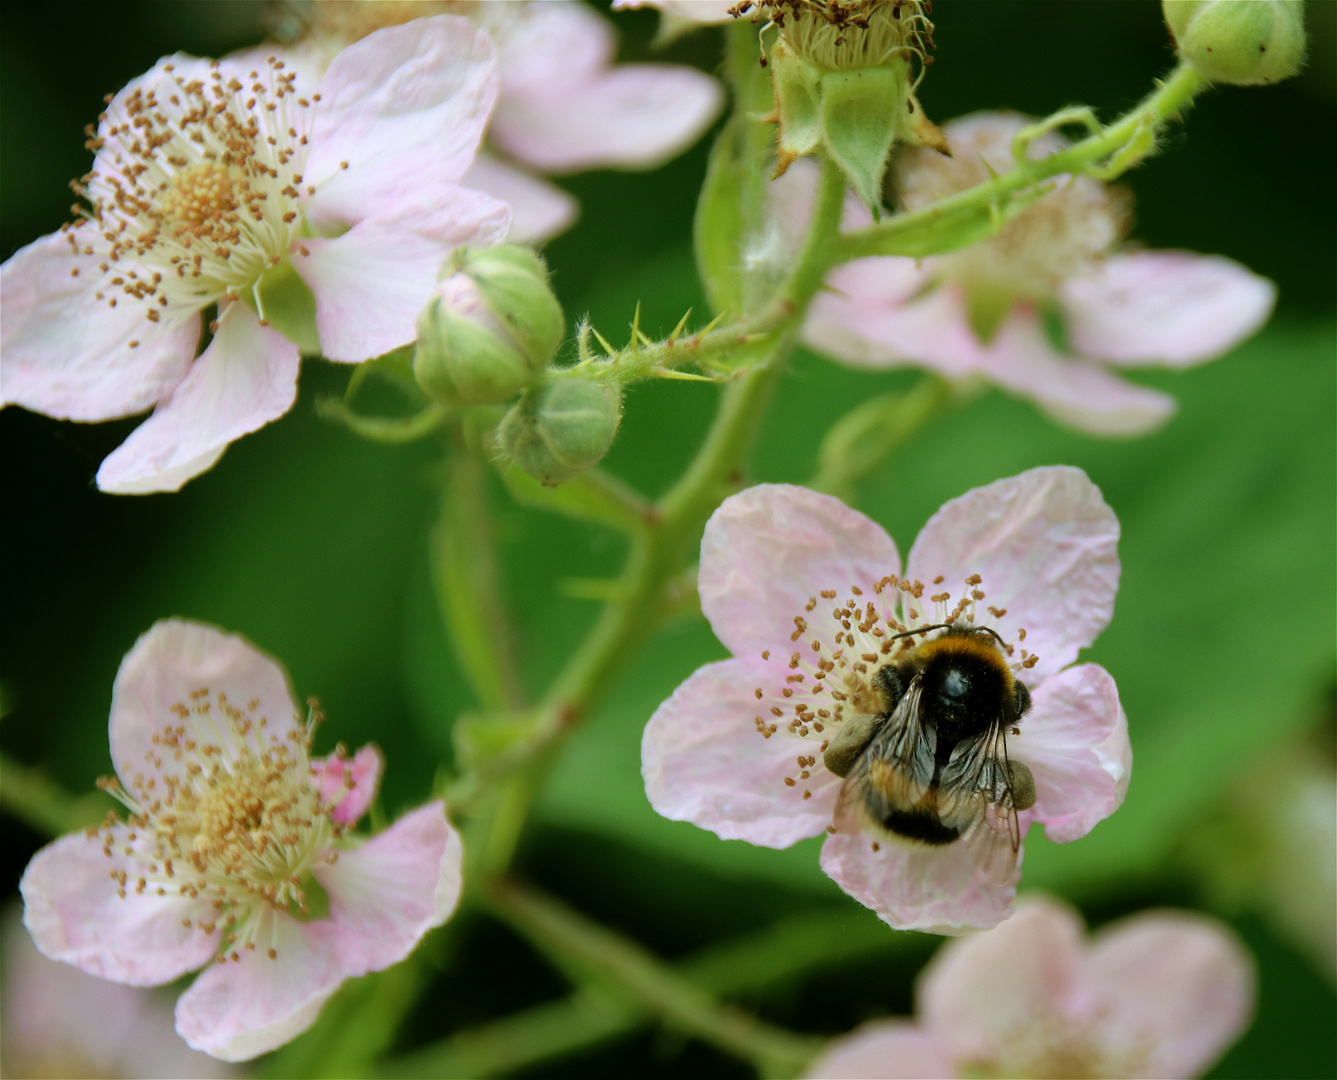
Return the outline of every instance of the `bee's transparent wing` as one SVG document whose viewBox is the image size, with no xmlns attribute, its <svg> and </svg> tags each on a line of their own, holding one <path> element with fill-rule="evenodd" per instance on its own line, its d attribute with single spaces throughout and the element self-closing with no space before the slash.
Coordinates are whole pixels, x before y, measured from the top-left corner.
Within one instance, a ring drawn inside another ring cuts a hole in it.
<svg viewBox="0 0 1337 1080">
<path fill-rule="evenodd" d="M 1010 784 L 1001 718 L 995 718 L 986 732 L 975 738 L 959 743 L 941 774 L 938 796 L 938 815 L 943 825 L 956 828 L 964 836 L 981 821 L 994 832 L 1009 837 L 1013 853 L 1020 847 L 1020 830 Z"/>
<path fill-rule="evenodd" d="M 922 687 L 916 678 L 903 696 L 890 717 L 870 743 L 861 765 L 871 773 L 877 774 L 898 805 L 909 806 L 920 802 L 934 780 L 936 737 L 934 730 L 924 724 L 921 709 Z"/>
</svg>

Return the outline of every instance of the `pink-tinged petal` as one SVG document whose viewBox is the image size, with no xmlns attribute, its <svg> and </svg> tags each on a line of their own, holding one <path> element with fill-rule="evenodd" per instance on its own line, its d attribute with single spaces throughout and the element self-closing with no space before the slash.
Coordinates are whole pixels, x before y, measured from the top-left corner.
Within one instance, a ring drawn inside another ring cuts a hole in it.
<svg viewBox="0 0 1337 1080">
<path fill-rule="evenodd" d="M 656 711 L 645 729 L 642 744 L 642 769 L 648 799 L 657 813 L 672 820 L 686 820 L 725 839 L 739 839 L 764 847 L 783 848 L 823 832 L 831 820 L 841 781 L 821 765 L 819 738 L 803 739 L 781 728 L 767 739 L 758 729 L 756 716 L 771 720 L 766 701 L 757 701 L 753 690 L 767 679 L 766 669 L 740 660 L 726 660 L 698 668 Z M 817 756 L 811 778 L 799 779 L 797 756 Z"/>
<path fill-rule="evenodd" d="M 238 949 L 238 959 L 212 964 L 176 1002 L 176 1029 L 190 1046 L 227 1062 L 245 1061 L 278 1047 L 310 1027 L 324 1005 L 347 976 L 339 957 L 340 931 L 332 922 L 322 920 L 303 924 L 264 905 L 256 912 L 255 950 Z M 276 955 L 271 960 L 266 951 L 272 947 Z"/>
<path fill-rule="evenodd" d="M 503 98 L 518 96 L 526 99 L 545 95 L 561 96 L 569 85 L 580 85 L 613 62 L 617 48 L 616 34 L 611 24 L 584 3 L 559 0 L 527 5 L 520 16 L 491 21 L 490 29 L 497 41 L 498 55 L 497 60 Z"/>
<path fill-rule="evenodd" d="M 489 36 L 460 16 L 440 15 L 377 31 L 340 52 L 331 63 L 319 87 L 306 170 L 307 181 L 320 187 L 311 218 L 319 223 L 334 219 L 350 225 L 376 212 L 378 202 L 386 192 L 398 189 L 405 174 L 419 175 L 426 169 L 445 182 L 457 182 L 471 165 L 496 98 L 497 84 L 493 44 Z"/>
<path fill-rule="evenodd" d="M 480 154 L 462 181 L 464 186 L 492 196 L 511 207 L 511 224 L 505 239 L 511 243 L 534 244 L 550 239 L 568 229 L 579 215 L 579 205 L 575 198 L 557 186 L 503 162 L 485 152 Z"/>
<path fill-rule="evenodd" d="M 612 5 L 613 10 L 631 10 L 650 7 L 658 9 L 665 14 L 702 24 L 729 23 L 733 18 L 729 10 L 735 5 L 736 0 L 613 0 Z"/>
<path fill-rule="evenodd" d="M 369 745 L 363 747 L 350 759 L 337 752 L 323 759 L 312 759 L 311 764 L 312 774 L 318 785 L 320 800 L 333 807 L 331 818 L 337 825 L 348 826 L 356 823 L 375 800 L 384 766 L 383 756 L 377 747 Z"/>
<path fill-rule="evenodd" d="M 789 647 L 795 617 L 805 615 L 810 600 L 824 590 L 837 590 L 843 598 L 854 585 L 871 599 L 878 581 L 899 571 L 900 559 L 895 543 L 878 524 L 835 498 L 793 485 L 757 485 L 726 499 L 707 522 L 702 542 L 699 581 L 702 608 L 717 637 L 736 656 L 751 658 L 765 649 Z"/>
<path fill-rule="evenodd" d="M 120 288 L 105 285 L 95 257 L 73 254 L 67 234 L 55 232 L 18 250 L 0 269 L 0 405 L 14 404 L 61 419 L 98 421 L 138 414 L 169 396 L 185 374 L 197 346 L 200 328 L 198 312 L 166 312 L 158 323 L 147 319 L 148 304 L 124 296 L 114 309 L 94 295 L 101 286 L 114 294 Z"/>
<path fill-rule="evenodd" d="M 1062 1020 L 1070 1003 L 1073 987 L 1080 977 L 1084 948 L 1082 919 L 1069 907 L 1046 899 L 1032 897 L 1019 903 L 1015 914 L 994 929 L 945 944 L 925 970 L 917 986 L 918 1014 L 925 1029 L 942 1042 L 956 1061 L 999 1061 L 1014 1056 L 1011 1051 L 1027 1030 L 1042 1026 L 1046 1019 Z"/>
<path fill-rule="evenodd" d="M 334 864 L 316 867 L 314 873 L 330 895 L 329 922 L 339 930 L 339 951 L 346 975 L 354 976 L 387 967 L 405 958 L 429 930 L 443 924 L 455 909 L 462 888 L 462 849 L 460 837 L 446 819 L 444 804 L 436 801 L 407 814 L 389 828 L 359 846 L 340 851 Z"/>
<path fill-rule="evenodd" d="M 1047 839 L 1064 843 L 1081 838 L 1122 804 L 1129 782 L 1133 756 L 1125 718 L 1113 678 L 1099 665 L 1085 664 L 1066 669 L 1045 681 L 1033 694 L 1033 708 L 1020 722 L 1021 735 L 1009 737 L 1009 754 L 1032 769 L 1036 786 L 1036 804 L 1020 815 L 1023 826 L 1032 821 L 1044 824 Z"/>
<path fill-rule="evenodd" d="M 1072 663 L 1080 649 L 1091 644 L 1111 619 L 1120 573 L 1118 554 L 1119 522 L 1099 491 L 1082 470 L 1067 466 L 1039 467 L 971 491 L 948 502 L 935 513 L 918 536 L 907 562 L 907 576 L 929 583 L 939 575 L 958 588 L 967 575 L 980 574 L 987 604 L 1007 611 L 996 626 L 1007 641 L 1017 641 L 1019 627 L 1027 630 L 1024 646 L 1040 658 L 1025 680 L 1034 685 Z"/>
<path fill-rule="evenodd" d="M 1260 329 L 1271 313 L 1276 297 L 1276 285 L 1228 258 L 1173 251 L 1154 251 L 1112 256 L 1104 262 L 1095 276 L 1068 280 L 1061 289 L 1061 299 L 1068 318 L 1067 331 L 1073 346 L 1081 353 L 1122 364 L 1163 364 L 1181 368 L 1218 357 Z"/>
<path fill-rule="evenodd" d="M 983 349 L 966 319 L 963 296 L 951 287 L 928 290 L 929 278 L 913 258 L 877 257 L 857 260 L 837 269 L 828 277 L 827 290 L 819 294 L 810 309 L 803 333 L 806 345 L 851 365 L 876 369 L 910 365 L 921 366 L 952 379 L 981 373 L 984 364 Z"/>
<path fill-rule="evenodd" d="M 180 776 L 183 766 L 166 754 L 156 740 L 168 728 L 186 724 L 188 735 L 201 745 L 218 744 L 226 755 L 234 752 L 231 738 L 197 702 L 204 701 L 212 710 L 221 699 L 244 711 L 255 720 L 253 730 L 259 739 L 262 719 L 265 738 L 285 741 L 300 730 L 293 692 L 282 667 L 239 635 L 228 634 L 203 624 L 175 619 L 158 622 L 139 639 L 121 663 L 114 685 L 109 727 L 112 762 L 128 789 L 138 773 L 149 777 Z M 192 696 L 205 689 L 208 696 Z"/>
<path fill-rule="evenodd" d="M 1082 358 L 1061 356 L 1049 343 L 1037 315 L 1030 308 L 1020 306 L 1004 324 L 980 358 L 980 373 L 1002 388 L 1034 401 L 1042 410 L 1061 423 L 1090 434 L 1109 437 L 1141 436 L 1160 427 L 1176 412 L 1177 404 L 1171 396 L 1132 383 Z"/>
<path fill-rule="evenodd" d="M 1187 912 L 1143 912 L 1101 930 L 1086 963 L 1086 981 L 1099 1002 L 1099 1021 L 1109 1058 L 1139 1062 L 1137 1075 L 1167 1078 L 1201 1077 L 1250 1024 L 1255 1008 L 1255 973 L 1252 959 L 1236 935 L 1220 921 Z"/>
<path fill-rule="evenodd" d="M 981 826 L 951 844 L 933 847 L 867 831 L 841 831 L 828 837 L 821 850 L 821 867 L 838 885 L 892 927 L 950 934 L 993 927 L 1008 915 L 1020 876 L 1021 852 L 1012 853 L 1009 839 Z"/>
<path fill-rule="evenodd" d="M 234 1076 L 234 1070 L 188 1048 L 174 1030 L 170 999 L 159 993 L 91 976 L 69 965 L 47 959 L 36 950 L 15 908 L 6 913 L 3 948 L 3 995 L 4 1039 L 0 1046 L 0 1073 L 9 1077 L 116 1076 L 154 1078 L 206 1078 Z"/>
<path fill-rule="evenodd" d="M 214 912 L 208 901 L 134 892 L 134 882 L 139 873 L 134 857 L 123 854 L 130 844 L 128 827 L 119 824 L 110 833 L 115 843 L 110 857 L 103 852 L 105 833 L 92 837 L 82 833 L 69 834 L 44 847 L 30 862 L 19 884 L 25 905 L 24 922 L 41 952 L 52 959 L 62 961 L 98 977 L 138 986 L 151 986 L 169 982 L 209 961 L 217 947 L 217 936 L 183 924 L 187 920 L 206 919 Z M 126 897 L 118 895 L 118 884 L 109 875 L 123 870 L 131 881 Z"/>
<path fill-rule="evenodd" d="M 102 464 L 96 477 L 100 490 L 115 494 L 138 494 L 178 490 L 184 483 L 210 468 L 232 441 L 273 421 L 288 411 L 295 399 L 300 358 L 298 348 L 273 329 L 260 324 L 254 312 L 243 302 L 233 302 L 221 313 L 214 339 L 171 395 Z"/>
<path fill-rule="evenodd" d="M 716 80 L 694 69 L 668 65 L 636 64 L 614 67 L 582 83 L 518 96 L 508 92 L 502 96 L 489 134 L 496 144 L 521 160 L 548 172 L 569 172 L 602 167 L 654 169 L 693 144 L 718 115 L 724 95 Z"/>
<path fill-rule="evenodd" d="M 452 248 L 462 244 L 490 245 L 504 237 L 509 226 L 509 208 L 488 195 L 455 187 L 443 200 L 416 218 L 401 204 L 397 220 L 366 220 L 338 238 L 303 240 L 292 264 L 315 295 L 317 330 L 324 356 L 332 361 L 356 363 L 377 357 L 416 340 L 416 319 L 432 294 L 442 264 Z"/>
<path fill-rule="evenodd" d="M 766 190 L 770 216 L 779 235 L 781 251 L 787 259 L 798 253 L 808 229 L 820 179 L 820 168 L 815 161 L 805 158 L 792 163 L 785 173 L 769 182 Z M 847 191 L 841 218 L 841 230 L 850 231 L 872 224 L 871 213 L 852 189 Z M 826 289 L 834 289 L 851 264 L 845 264 L 834 271 L 828 279 Z M 882 263 L 881 259 L 859 260 L 858 265 Z M 915 265 L 914 260 L 895 259 L 886 261 Z M 861 275 L 852 275 L 853 280 L 862 281 Z"/>
<path fill-rule="evenodd" d="M 872 1021 L 831 1042 L 808 1068 L 804 1075 L 812 1080 L 941 1080 L 959 1075 L 943 1044 L 911 1023 L 904 1021 Z"/>
</svg>

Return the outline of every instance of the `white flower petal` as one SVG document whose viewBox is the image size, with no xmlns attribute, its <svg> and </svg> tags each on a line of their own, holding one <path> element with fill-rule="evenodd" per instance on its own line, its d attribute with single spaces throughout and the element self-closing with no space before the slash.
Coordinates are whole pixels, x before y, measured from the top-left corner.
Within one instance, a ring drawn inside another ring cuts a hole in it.
<svg viewBox="0 0 1337 1080">
<path fill-rule="evenodd" d="M 1023 646 L 1040 657 L 1025 681 L 1037 684 L 1074 661 L 1080 648 L 1090 645 L 1110 621 L 1121 572 L 1117 552 L 1120 524 L 1098 489 L 1080 469 L 1064 466 L 1037 468 L 974 490 L 943 505 L 917 537 L 907 563 L 907 575 L 926 583 L 942 575 L 955 596 L 967 575 L 981 574 L 986 604 L 1006 610 L 1008 615 L 995 621 L 1004 639 L 1016 642 L 1018 627 L 1028 631 Z"/>
<path fill-rule="evenodd" d="M 1039 407 L 1064 425 L 1098 436 L 1126 437 L 1143 435 L 1160 427 L 1177 411 L 1177 402 L 1166 394 L 1137 385 L 1080 357 L 1067 357 L 1057 353 L 1049 343 L 1035 313 L 1025 306 L 1016 309 L 980 356 L 980 373 L 1002 388 L 1034 401 Z"/>
<path fill-rule="evenodd" d="M 873 1021 L 831 1041 L 810 1065 L 804 1075 L 812 1080 L 941 1080 L 959 1075 L 941 1042 L 908 1021 Z"/>
<path fill-rule="evenodd" d="M 1067 669 L 1044 681 L 1033 694 L 1033 709 L 1020 723 L 1021 735 L 1009 737 L 1009 755 L 1029 766 L 1035 779 L 1037 799 L 1033 808 L 1022 813 L 1023 830 L 1030 821 L 1044 823 L 1047 839 L 1063 843 L 1081 838 L 1122 804 L 1130 779 L 1132 756 L 1126 721 L 1112 676 L 1097 664 L 1083 664 Z"/>
<path fill-rule="evenodd" d="M 427 931 L 444 923 L 455 909 L 461 890 L 462 845 L 458 834 L 445 819 L 444 805 L 437 801 L 409 813 L 387 829 L 357 847 L 341 850 L 335 863 L 313 870 L 330 897 L 329 920 L 340 929 L 340 959 L 350 977 L 386 968 L 407 956 Z"/>
<path fill-rule="evenodd" d="M 824 590 L 836 590 L 844 600 L 851 586 L 858 586 L 871 601 L 878 581 L 899 571 L 900 559 L 895 543 L 878 524 L 835 498 L 793 485 L 757 485 L 726 499 L 707 522 L 702 542 L 699 583 L 702 608 L 716 635 L 735 656 L 750 658 L 767 648 L 790 648 L 795 616 L 804 616 L 809 602 Z"/>
<path fill-rule="evenodd" d="M 720 112 L 723 96 L 719 83 L 703 73 L 681 66 L 638 64 L 617 66 L 590 78 L 587 82 L 548 89 L 521 97 L 508 92 L 501 98 L 489 136 L 508 153 L 547 172 L 570 172 L 602 167 L 653 169 L 693 144 Z"/>
<path fill-rule="evenodd" d="M 1012 853 L 1009 838 L 981 825 L 957 841 L 941 846 L 931 846 L 882 834 L 844 829 L 828 837 L 822 848 L 821 867 L 839 886 L 893 927 L 951 934 L 994 926 L 1008 915 L 1020 876 L 1021 852 Z"/>
<path fill-rule="evenodd" d="M 655 713 L 647 725 L 642 742 L 642 771 L 650 804 L 665 818 L 689 821 L 725 839 L 739 839 L 765 847 L 784 848 L 806 838 L 821 834 L 830 823 L 841 781 L 821 765 L 820 737 L 802 739 L 781 728 L 768 739 L 758 731 L 755 716 L 771 722 L 766 702 L 757 700 L 753 690 L 771 677 L 763 667 L 734 659 L 706 665 L 693 673 Z M 798 756 L 817 756 L 811 779 L 799 780 Z M 797 780 L 793 786 L 785 785 L 785 777 Z"/>
<path fill-rule="evenodd" d="M 41 952 L 52 959 L 71 964 L 90 974 L 130 985 L 149 986 L 169 982 L 209 961 L 217 947 L 217 936 L 183 925 L 184 920 L 206 919 L 214 912 L 208 901 L 134 892 L 138 868 L 134 858 L 125 856 L 123 848 L 130 844 L 128 826 L 117 825 L 110 834 L 115 843 L 110 856 L 104 854 L 105 833 L 90 837 L 83 833 L 71 833 L 44 847 L 30 862 L 19 885 L 25 903 L 24 922 Z M 130 882 L 126 897 L 118 896 L 118 884 L 110 875 L 115 871 L 125 870 Z"/>
<path fill-rule="evenodd" d="M 529 99 L 545 95 L 561 96 L 569 84 L 580 85 L 613 62 L 617 49 L 616 33 L 610 22 L 579 0 L 547 0 L 541 3 L 527 5 L 522 11 L 508 17 L 507 8 L 499 5 L 483 13 L 498 46 L 498 69 L 501 80 L 503 98 L 513 96 Z"/>
<path fill-rule="evenodd" d="M 311 217 L 318 225 L 338 220 L 349 226 L 377 212 L 379 202 L 398 186 L 403 175 L 419 175 L 427 168 L 444 183 L 458 182 L 472 162 L 498 92 L 492 39 L 460 16 L 441 15 L 379 30 L 338 53 L 320 83 L 306 169 L 307 182 L 319 186 Z"/>
<path fill-rule="evenodd" d="M 511 243 L 535 244 L 548 240 L 569 228 L 579 215 L 580 208 L 575 198 L 557 186 L 503 162 L 486 153 L 480 153 L 462 182 L 464 186 L 488 194 L 507 204 L 511 210 L 511 221 L 506 240 Z"/>
<path fill-rule="evenodd" d="M 112 494 L 137 494 L 178 490 L 184 483 L 210 468 L 232 441 L 284 415 L 294 402 L 300 360 L 298 348 L 276 331 L 261 325 L 252 310 L 242 302 L 233 302 L 221 313 L 214 339 L 174 391 L 102 464 L 97 475 L 98 487 Z"/>
<path fill-rule="evenodd" d="M 1102 263 L 1097 275 L 1065 281 L 1060 294 L 1068 318 L 1067 333 L 1078 351 L 1123 365 L 1162 364 L 1182 368 L 1218 357 L 1257 331 L 1266 322 L 1276 300 L 1276 285 L 1228 258 L 1173 251 L 1148 251 L 1113 256 Z"/>
<path fill-rule="evenodd" d="M 169 727 L 186 725 L 188 735 L 203 745 L 218 744 L 226 754 L 234 752 L 232 726 L 216 723 L 210 714 L 193 710 L 196 692 L 207 689 L 211 709 L 220 697 L 254 717 L 256 738 L 260 738 L 260 719 L 264 720 L 265 746 L 270 738 L 285 742 L 300 729 L 294 695 L 283 668 L 243 638 L 200 623 L 175 619 L 158 622 L 140 638 L 120 664 L 114 686 L 109 728 L 112 763 L 128 789 L 138 773 L 150 778 L 181 774 L 181 766 L 160 746 L 159 737 Z"/>
<path fill-rule="evenodd" d="M 417 339 L 416 320 L 432 294 L 442 263 L 456 244 L 490 243 L 504 236 L 510 219 L 505 206 L 488 196 L 457 187 L 449 199 L 413 226 L 404 221 L 367 220 L 336 239 L 302 240 L 300 252 L 292 257 L 293 265 L 315 295 L 317 330 L 324 356 L 333 361 L 355 363 L 378 357 Z"/>
<path fill-rule="evenodd" d="M 176 1008 L 177 1031 L 190 1046 L 225 1061 L 246 1061 L 288 1042 L 310 1026 L 346 976 L 339 957 L 340 930 L 327 920 L 302 923 L 262 905 L 255 917 L 261 921 L 255 950 L 238 949 L 238 960 L 211 964 L 178 1000 Z M 267 956 L 267 948 L 275 949 L 276 958 Z"/>
<path fill-rule="evenodd" d="M 98 421 L 137 414 L 166 398 L 183 378 L 195 352 L 200 330 L 198 313 L 162 310 L 163 316 L 157 323 L 147 319 L 148 303 L 123 295 L 115 308 L 94 295 L 104 284 L 95 258 L 73 254 L 67 233 L 51 233 L 17 251 L 0 270 L 0 405 L 16 404 L 63 420 Z"/>
<path fill-rule="evenodd" d="M 1254 963 L 1239 938 L 1218 920 L 1187 912 L 1149 911 L 1122 920 L 1099 932 L 1086 964 L 1086 981 L 1097 998 L 1102 1030 L 1109 1057 L 1140 1062 L 1140 1075 L 1169 1078 L 1201 1077 L 1247 1027 L 1253 1015 L 1256 997 Z"/>
<path fill-rule="evenodd" d="M 1060 1031 L 1083 966 L 1083 922 L 1071 908 L 1044 898 L 1026 898 L 1013 916 L 992 930 L 945 944 L 923 972 L 917 987 L 918 1011 L 921 1022 L 947 1049 L 956 1061 L 1007 1062 L 1013 1046 L 1026 1038 L 1026 1033 L 1049 1022 Z"/>
</svg>

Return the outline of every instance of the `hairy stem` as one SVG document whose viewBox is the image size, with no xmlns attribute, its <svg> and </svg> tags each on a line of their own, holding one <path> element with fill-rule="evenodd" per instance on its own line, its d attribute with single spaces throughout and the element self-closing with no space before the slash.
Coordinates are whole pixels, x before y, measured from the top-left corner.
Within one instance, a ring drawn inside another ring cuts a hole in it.
<svg viewBox="0 0 1337 1080">
<path fill-rule="evenodd" d="M 80 796 L 72 795 L 38 768 L 18 763 L 0 754 L 0 807 L 42 834 L 52 837 L 98 825 L 114 804 L 104 794 L 93 792 Z"/>
<path fill-rule="evenodd" d="M 844 235 L 838 244 L 841 261 L 872 255 L 891 254 L 921 255 L 946 250 L 940 243 L 952 222 L 964 222 L 1005 204 L 1010 196 L 1056 175 L 1093 170 L 1104 173 L 1101 163 L 1109 159 L 1118 164 L 1121 149 L 1145 145 L 1146 150 L 1121 164 L 1125 169 L 1150 152 L 1156 127 L 1180 114 L 1207 84 L 1200 74 L 1188 64 L 1181 64 L 1146 98 L 1117 121 L 1060 152 L 1035 161 L 1025 161 L 1006 173 L 915 212 L 896 215 L 879 224 Z M 985 217 L 982 233 L 961 231 L 961 239 L 967 244 L 993 231 Z"/>
<path fill-rule="evenodd" d="M 440 611 L 454 651 L 480 706 L 489 711 L 518 710 L 524 703 L 518 671 L 511 652 L 508 621 L 498 587 L 490 518 L 486 504 L 485 471 L 476 435 L 466 425 L 461 444 L 450 457 L 441 514 L 433 538 L 432 567 Z"/>
</svg>

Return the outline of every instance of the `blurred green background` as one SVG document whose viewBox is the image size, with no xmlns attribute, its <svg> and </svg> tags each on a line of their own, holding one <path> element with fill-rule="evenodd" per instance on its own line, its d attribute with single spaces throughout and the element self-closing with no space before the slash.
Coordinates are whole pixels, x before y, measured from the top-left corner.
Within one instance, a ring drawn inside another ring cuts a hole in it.
<svg viewBox="0 0 1337 1080">
<path fill-rule="evenodd" d="M 1065 847 L 1029 841 L 1024 883 L 1070 896 L 1095 924 L 1149 905 L 1199 906 L 1231 918 L 1254 952 L 1262 974 L 1259 1020 L 1211 1076 L 1334 1076 L 1337 1004 L 1323 962 L 1247 887 L 1222 891 L 1213 882 L 1258 854 L 1223 822 L 1242 783 L 1285 744 L 1331 776 L 1334 678 L 1334 355 L 1337 116 L 1332 2 L 1309 4 L 1312 59 L 1305 75 L 1275 88 L 1214 90 L 1170 134 L 1162 154 L 1125 180 L 1136 197 L 1136 241 L 1230 255 L 1280 284 L 1279 309 L 1266 331 L 1222 361 L 1185 374 L 1135 376 L 1180 398 L 1181 412 L 1161 433 L 1135 442 L 1098 441 L 1054 428 L 1027 406 L 994 392 L 935 423 L 915 447 L 863 483 L 857 503 L 908 549 L 919 526 L 947 497 L 1038 464 L 1069 462 L 1089 471 L 1123 522 L 1123 581 L 1113 624 L 1088 655 L 1115 674 L 1128 715 L 1136 759 L 1127 805 L 1082 842 Z M 426 550 L 437 499 L 440 447 L 367 445 L 314 416 L 315 397 L 342 391 L 347 370 L 308 362 L 293 414 L 233 446 L 219 466 L 175 495 L 115 499 L 95 491 L 93 472 L 135 422 L 76 426 L 10 408 L 0 415 L 5 580 L 0 670 L 7 713 L 0 725 L 3 751 L 81 793 L 110 768 L 104 732 L 113 676 L 122 655 L 154 619 L 181 614 L 241 632 L 287 663 L 300 693 L 322 698 L 327 743 L 378 741 L 390 759 L 383 800 L 392 813 L 425 798 L 438 761 L 450 757 L 450 723 L 473 703 L 447 648 L 430 592 Z M 639 734 L 655 706 L 696 666 L 724 653 L 700 619 L 670 626 L 637 658 L 569 748 L 542 797 L 521 852 L 523 873 L 670 958 L 756 928 L 757 916 L 830 909 L 857 923 L 865 915 L 818 871 L 813 843 L 781 853 L 755 849 L 653 815 L 639 779 Z M 66 220 L 70 179 L 87 170 L 82 131 L 110 92 L 172 50 L 216 55 L 260 38 L 261 3 L 12 3 L 0 7 L 0 243 L 5 256 Z M 1155 2 L 942 2 L 935 12 L 939 54 L 919 97 L 935 121 L 991 106 L 1041 113 L 1082 101 L 1109 118 L 1134 102 L 1173 61 Z M 566 311 L 618 332 L 641 301 L 643 326 L 666 332 L 689 305 L 704 313 L 688 238 L 709 140 L 652 175 L 592 173 L 563 180 L 584 206 L 582 221 L 546 249 Z M 564 594 L 562 579 L 607 576 L 620 564 L 621 539 L 511 505 L 494 491 L 507 597 L 526 659 L 529 690 L 542 689 L 595 608 Z M 449 969 L 434 980 L 401 1037 L 406 1048 L 562 993 L 563 980 L 501 926 L 474 915 L 452 925 Z M 814 1033 L 836 1033 L 874 1015 L 910 1010 L 912 979 L 936 941 L 916 937 L 897 950 L 774 987 L 751 1002 L 768 1019 Z M 859 375 L 801 353 L 785 377 L 748 479 L 805 481 L 825 427 L 868 395 L 910 384 L 909 374 Z M 635 387 L 608 467 L 652 495 L 674 480 L 709 421 L 717 392 L 700 384 L 664 383 Z M 528 1071 L 533 1075 L 747 1075 L 744 1065 L 660 1031 Z M 716 69 L 720 35 L 711 29 L 653 53 L 654 15 L 621 13 L 622 59 L 661 58 Z M 9 815 L 3 821 L 4 888 L 10 893 L 42 836 Z M 1226 838 L 1205 858 L 1195 838 L 1211 827 Z M 1314 850 L 1315 875 L 1335 853 Z"/>
</svg>

